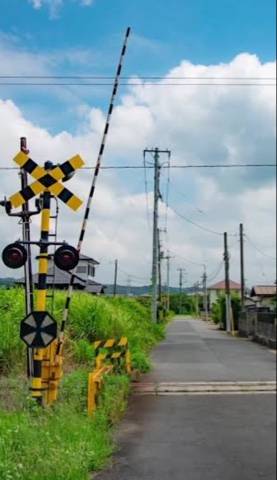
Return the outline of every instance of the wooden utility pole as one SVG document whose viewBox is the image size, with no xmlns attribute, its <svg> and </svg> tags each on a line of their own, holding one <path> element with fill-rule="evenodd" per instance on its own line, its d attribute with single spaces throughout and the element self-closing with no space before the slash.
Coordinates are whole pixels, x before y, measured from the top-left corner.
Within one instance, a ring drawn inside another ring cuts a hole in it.
<svg viewBox="0 0 277 480">
<path fill-rule="evenodd" d="M 245 286 L 244 267 L 244 240 L 243 225 L 241 222 L 240 227 L 240 267 L 241 287 L 241 305 L 242 309 L 244 309 L 245 293 Z"/>
<path fill-rule="evenodd" d="M 183 272 L 187 271 L 184 269 L 186 268 L 178 268 L 177 271 L 179 271 L 179 313 L 181 313 L 182 303 L 182 296 L 183 278 Z"/>
<path fill-rule="evenodd" d="M 208 302 L 207 285 L 207 280 L 206 265 L 204 265 L 203 282 L 203 300 L 205 316 L 205 320 L 208 321 Z"/>
<path fill-rule="evenodd" d="M 114 265 L 114 277 L 113 292 L 113 296 L 116 296 L 117 290 L 117 283 L 118 267 L 118 261 L 116 258 Z"/>
<path fill-rule="evenodd" d="M 194 286 L 195 303 L 196 315 L 197 319 L 199 316 L 199 295 L 198 295 L 200 283 L 198 280 L 193 286 Z"/>
<path fill-rule="evenodd" d="M 229 267 L 229 256 L 228 247 L 227 232 L 224 232 L 224 252 L 225 274 L 225 292 L 226 314 L 226 330 L 229 334 L 231 331 L 231 307 L 230 288 Z"/>
<path fill-rule="evenodd" d="M 169 311 L 170 307 L 170 258 L 169 251 L 166 256 L 162 257 L 167 261 L 167 268 L 166 285 L 166 298 L 167 296 L 166 305 L 167 311 Z"/>
</svg>

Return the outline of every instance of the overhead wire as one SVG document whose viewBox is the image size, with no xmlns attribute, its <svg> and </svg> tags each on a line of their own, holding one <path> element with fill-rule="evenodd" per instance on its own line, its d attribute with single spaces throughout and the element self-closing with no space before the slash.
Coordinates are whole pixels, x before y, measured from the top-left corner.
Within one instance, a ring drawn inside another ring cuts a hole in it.
<svg viewBox="0 0 277 480">
<path fill-rule="evenodd" d="M 146 79 L 155 80 L 165 79 L 168 80 L 233 80 L 276 80 L 276 76 L 204 76 L 206 75 L 198 76 L 191 76 L 187 75 L 183 76 L 158 76 L 146 75 L 134 74 L 127 76 L 121 76 L 121 80 L 127 80 L 136 78 L 144 80 Z M 5 74 L 1 74 L 0 78 L 15 79 L 81 79 L 113 80 L 114 80 L 114 76 L 96 75 L 23 75 Z"/>
<path fill-rule="evenodd" d="M 259 253 L 264 256 L 273 260 L 276 260 L 276 257 L 271 256 L 264 252 L 254 244 L 254 242 L 250 239 L 248 235 L 244 234 L 244 236 L 253 248 Z"/>
<path fill-rule="evenodd" d="M 174 164 L 169 167 L 165 165 L 163 168 L 178 169 L 183 169 L 204 168 L 263 168 L 276 167 L 276 163 L 269 163 L 261 164 L 263 163 L 249 164 L 245 164 L 242 163 L 238 164 L 196 164 L 180 165 Z M 155 167 L 151 165 L 145 165 L 145 167 L 142 165 L 110 165 L 104 166 L 104 165 L 99 168 L 101 170 L 113 170 L 136 169 L 152 169 Z M 19 167 L 9 167 L 3 166 L 5 167 L 0 167 L 0 170 L 19 170 Z M 82 170 L 95 170 L 96 166 L 92 166 L 90 167 L 83 167 Z"/>
<path fill-rule="evenodd" d="M 122 82 L 119 84 L 122 86 L 134 86 L 143 87 L 147 86 L 162 87 L 170 86 L 171 87 L 199 86 L 205 86 L 236 87 L 276 87 L 276 83 L 194 83 L 156 83 L 146 82 L 142 83 L 134 82 L 130 82 L 126 83 Z M 21 86 L 19 87 L 28 86 L 34 87 L 37 86 L 45 86 L 49 87 L 53 86 L 57 87 L 58 86 L 64 87 L 69 86 L 88 87 L 92 86 L 97 87 L 103 87 L 112 86 L 112 83 L 94 82 L 87 82 L 83 83 L 79 82 L 70 82 L 65 83 L 57 82 L 37 82 L 39 83 L 31 82 L 0 82 L 0 86 Z"/>
<path fill-rule="evenodd" d="M 179 212 L 171 205 L 169 206 L 178 217 L 195 226 L 202 230 L 212 234 L 214 234 L 218 236 L 223 236 L 223 232 L 221 232 L 211 229 L 200 224 L 192 220 Z"/>
</svg>

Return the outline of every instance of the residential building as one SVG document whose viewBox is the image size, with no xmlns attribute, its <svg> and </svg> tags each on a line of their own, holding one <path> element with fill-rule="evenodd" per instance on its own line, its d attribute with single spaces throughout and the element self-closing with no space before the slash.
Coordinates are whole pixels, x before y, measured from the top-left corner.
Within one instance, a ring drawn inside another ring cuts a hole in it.
<svg viewBox="0 0 277 480">
<path fill-rule="evenodd" d="M 277 286 L 275 285 L 257 285 L 252 287 L 250 294 L 251 299 L 256 303 L 257 307 L 267 307 L 274 308 L 274 299 L 276 299 L 277 293 Z"/>
<path fill-rule="evenodd" d="M 210 309 L 214 303 L 216 303 L 217 300 L 220 295 L 225 294 L 225 280 L 223 280 L 211 285 L 208 289 L 207 288 L 208 292 L 209 303 Z M 230 281 L 230 290 L 231 294 L 233 292 L 240 293 L 240 288 L 241 288 L 240 284 L 231 280 Z"/>
<path fill-rule="evenodd" d="M 82 290 L 92 294 L 103 294 L 105 288 L 102 284 L 95 281 L 94 279 L 96 270 L 94 269 L 100 264 L 96 260 L 92 258 L 85 255 L 80 255 L 80 259 L 76 270 L 76 274 L 74 280 L 74 289 L 78 290 Z M 47 280 L 47 288 L 62 289 L 67 289 L 70 277 L 70 273 L 65 271 L 61 270 L 55 266 L 52 257 L 49 261 L 49 266 Z M 38 279 L 38 274 L 33 274 L 33 280 L 35 287 L 37 287 Z M 20 284 L 24 284 L 24 278 L 21 278 L 15 283 Z"/>
</svg>

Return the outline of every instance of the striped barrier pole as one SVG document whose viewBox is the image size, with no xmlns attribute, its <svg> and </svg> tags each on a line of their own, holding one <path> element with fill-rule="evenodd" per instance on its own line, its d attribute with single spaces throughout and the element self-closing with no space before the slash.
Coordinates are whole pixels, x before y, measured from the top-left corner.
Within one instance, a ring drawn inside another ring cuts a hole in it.
<svg viewBox="0 0 277 480">
<path fill-rule="evenodd" d="M 125 37 L 116 73 L 111 97 L 102 139 L 94 172 L 91 186 L 87 202 L 77 247 L 78 252 L 80 253 L 82 248 L 84 238 L 90 211 L 91 205 L 95 190 L 97 179 L 98 177 L 104 151 L 111 118 L 114 106 L 114 102 L 116 97 L 124 59 L 127 47 L 127 45 L 131 29 L 128 27 L 126 31 Z M 65 326 L 67 322 L 69 314 L 69 309 L 73 291 L 73 287 L 76 270 L 71 273 L 68 290 L 61 327 L 57 351 L 58 356 L 62 350 L 64 341 L 64 334 Z"/>
</svg>

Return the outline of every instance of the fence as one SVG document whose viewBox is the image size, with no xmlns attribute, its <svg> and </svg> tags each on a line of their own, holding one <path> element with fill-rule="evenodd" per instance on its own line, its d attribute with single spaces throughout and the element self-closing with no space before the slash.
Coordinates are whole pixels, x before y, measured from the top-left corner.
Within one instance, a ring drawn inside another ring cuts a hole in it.
<svg viewBox="0 0 277 480">
<path fill-rule="evenodd" d="M 95 369 L 89 374 L 88 383 L 88 401 L 87 403 L 88 415 L 92 415 L 97 407 L 97 397 L 103 385 L 105 375 L 112 372 L 117 373 L 124 371 L 129 375 L 132 373 L 131 358 L 127 337 L 121 337 L 119 340 L 115 339 L 102 340 L 94 342 L 95 354 L 96 355 L 95 362 Z"/>
<path fill-rule="evenodd" d="M 250 338 L 260 343 L 267 345 L 272 348 L 276 348 L 276 312 L 263 311 L 258 309 L 250 309 L 240 313 L 239 322 L 239 334 Z"/>
</svg>

